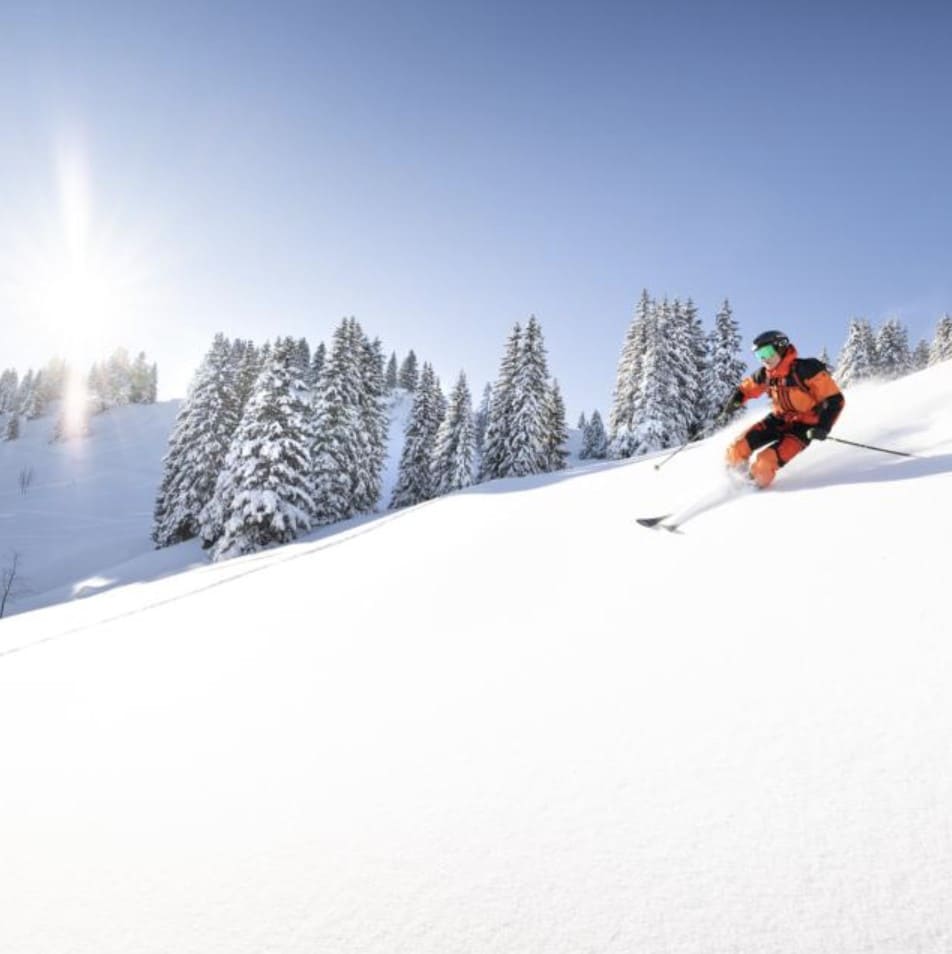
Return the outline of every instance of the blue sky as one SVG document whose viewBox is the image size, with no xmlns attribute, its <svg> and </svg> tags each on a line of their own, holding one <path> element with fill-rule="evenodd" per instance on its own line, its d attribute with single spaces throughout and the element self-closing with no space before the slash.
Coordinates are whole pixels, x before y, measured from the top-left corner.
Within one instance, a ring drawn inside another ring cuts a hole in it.
<svg viewBox="0 0 952 954">
<path fill-rule="evenodd" d="M 581 410 L 608 409 L 621 344 L 640 291 L 695 299 L 708 326 L 726 295 L 746 336 L 780 326 L 806 351 L 840 349 L 850 316 L 901 317 L 915 339 L 931 336 L 940 313 L 952 310 L 952 121 L 952 17 L 945 4 L 595 3 L 427 3 L 5 4 L 0 9 L 0 124 L 0 367 L 37 365 L 67 349 L 82 359 L 119 343 L 159 360 L 162 398 L 180 395 L 215 331 L 261 340 L 277 334 L 305 335 L 316 345 L 347 314 L 402 356 L 411 347 L 449 383 L 465 368 L 476 393 L 494 376 L 512 322 L 537 314 L 573 420 Z M 75 279 L 77 254 L 96 282 Z"/>
</svg>

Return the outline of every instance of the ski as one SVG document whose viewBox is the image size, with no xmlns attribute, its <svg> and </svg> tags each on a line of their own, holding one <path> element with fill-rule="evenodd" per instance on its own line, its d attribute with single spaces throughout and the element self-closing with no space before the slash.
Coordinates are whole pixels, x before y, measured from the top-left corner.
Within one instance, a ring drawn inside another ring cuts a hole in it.
<svg viewBox="0 0 952 954">
<path fill-rule="evenodd" d="M 673 514 L 665 514 L 660 516 L 652 517 L 637 518 L 636 522 L 642 526 L 649 528 L 656 528 L 665 520 L 669 518 Z"/>
<path fill-rule="evenodd" d="M 636 523 L 650 529 L 664 529 L 670 532 L 679 532 L 682 525 L 700 514 L 725 504 L 749 492 L 758 490 L 757 485 L 744 476 L 728 474 L 725 482 L 701 496 L 678 511 L 658 516 L 637 518 Z"/>
</svg>

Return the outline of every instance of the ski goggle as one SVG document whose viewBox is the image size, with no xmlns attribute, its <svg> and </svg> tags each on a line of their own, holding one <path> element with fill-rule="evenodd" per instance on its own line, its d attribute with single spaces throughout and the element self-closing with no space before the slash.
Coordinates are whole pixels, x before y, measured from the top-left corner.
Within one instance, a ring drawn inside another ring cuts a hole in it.
<svg viewBox="0 0 952 954">
<path fill-rule="evenodd" d="M 762 361 L 767 361 L 778 355 L 774 345 L 767 344 L 755 350 L 755 355 Z"/>
</svg>

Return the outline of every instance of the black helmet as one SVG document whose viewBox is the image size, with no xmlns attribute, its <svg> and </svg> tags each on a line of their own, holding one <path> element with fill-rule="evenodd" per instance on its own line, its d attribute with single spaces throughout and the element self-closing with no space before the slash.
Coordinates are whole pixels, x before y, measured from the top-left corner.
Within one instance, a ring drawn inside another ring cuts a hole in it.
<svg viewBox="0 0 952 954">
<path fill-rule="evenodd" d="M 759 349 L 769 345 L 773 346 L 777 353 L 782 355 L 790 345 L 790 340 L 783 332 L 776 330 L 770 330 L 760 334 L 753 340 L 752 351 L 756 352 Z"/>
</svg>

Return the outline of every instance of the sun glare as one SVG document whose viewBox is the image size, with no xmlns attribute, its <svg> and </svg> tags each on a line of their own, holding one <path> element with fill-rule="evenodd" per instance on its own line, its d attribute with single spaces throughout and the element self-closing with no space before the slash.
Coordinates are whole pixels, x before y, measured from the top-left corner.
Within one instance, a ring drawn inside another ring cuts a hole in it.
<svg viewBox="0 0 952 954">
<path fill-rule="evenodd" d="M 51 355 L 56 354 L 87 372 L 92 362 L 104 359 L 116 346 L 141 347 L 140 343 L 123 339 L 135 327 L 144 272 L 134 258 L 132 243 L 121 239 L 98 212 L 85 151 L 75 141 L 61 147 L 57 152 L 54 201 L 46 216 L 36 216 L 32 226 L 19 229 L 14 283 L 14 311 Z"/>
</svg>

